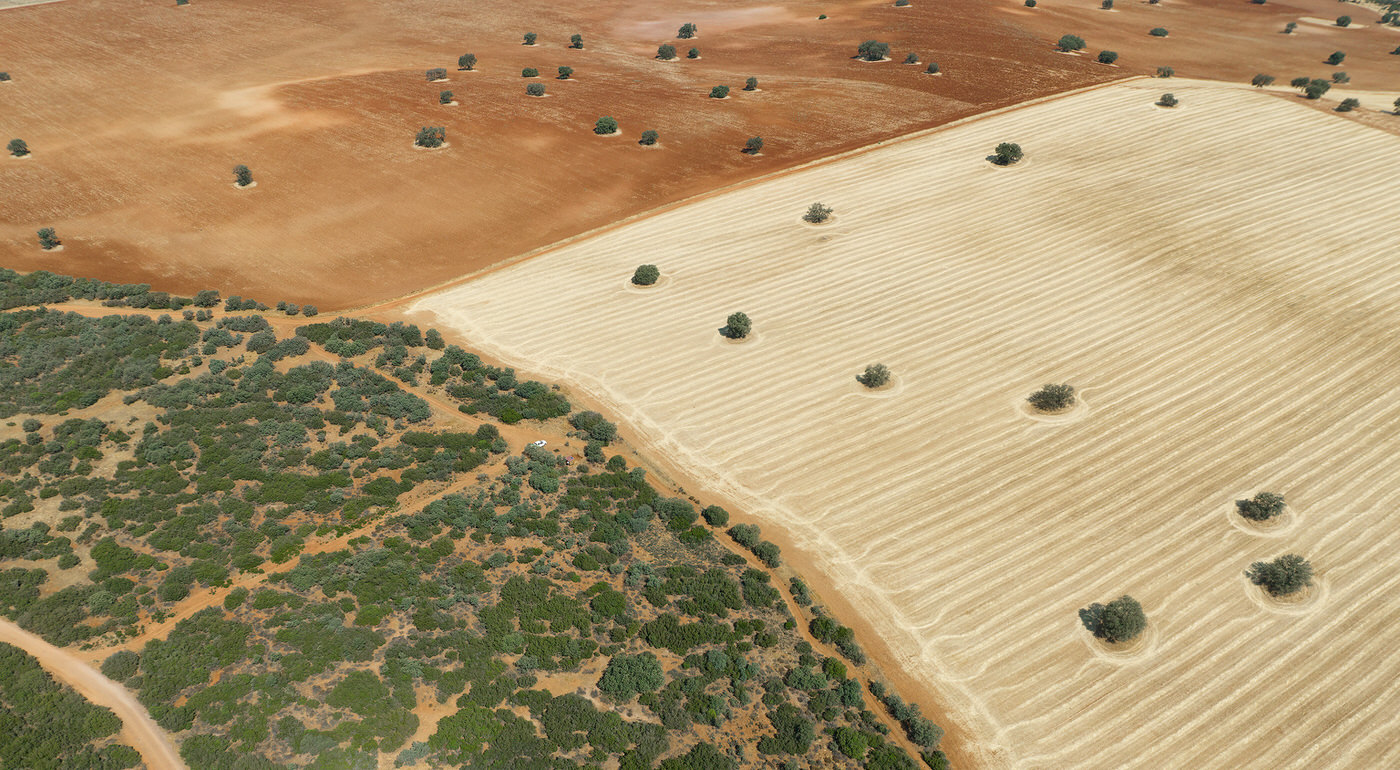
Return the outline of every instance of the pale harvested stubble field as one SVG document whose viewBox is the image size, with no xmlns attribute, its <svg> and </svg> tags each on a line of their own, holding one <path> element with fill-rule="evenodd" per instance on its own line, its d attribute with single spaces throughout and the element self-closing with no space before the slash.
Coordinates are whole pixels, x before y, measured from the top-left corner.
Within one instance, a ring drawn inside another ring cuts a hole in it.
<svg viewBox="0 0 1400 770">
<path fill-rule="evenodd" d="M 1001 114 L 691 204 L 421 299 L 415 306 L 525 369 L 571 380 L 608 402 L 651 442 L 801 544 L 960 718 L 992 767 L 1385 767 L 1400 764 L 1400 575 L 1400 268 L 1386 214 L 1400 202 L 1400 139 L 1272 96 L 1191 82 L 1136 81 Z M 1145 650 L 1118 660 L 1096 651 L 1077 621 L 1077 608 L 1125 593 L 1140 598 L 1152 622 Z M 1288 552 L 1310 556 L 1322 578 L 1316 601 L 1290 611 L 1267 608 L 1241 575 L 1250 562 Z M 1297 511 L 1289 528 L 1261 536 L 1231 522 L 1231 501 L 1263 488 L 1285 492 Z M 1063 421 L 1033 421 L 1020 403 L 1037 385 L 1066 380 L 1082 388 L 1089 408 Z M 860 394 L 852 376 L 876 360 L 896 371 L 901 388 L 884 398 Z M 751 315 L 758 338 L 740 345 L 722 343 L 715 331 L 735 309 Z M 635 265 L 654 261 L 671 280 L 650 294 L 624 288 Z M 981 159 L 1004 140 L 1022 143 L 1028 159 L 1018 168 L 994 169 Z M 817 199 L 836 208 L 837 221 L 819 228 L 798 221 Z M 1164 89 L 1182 98 L 1175 112 L 1150 106 Z"/>
</svg>

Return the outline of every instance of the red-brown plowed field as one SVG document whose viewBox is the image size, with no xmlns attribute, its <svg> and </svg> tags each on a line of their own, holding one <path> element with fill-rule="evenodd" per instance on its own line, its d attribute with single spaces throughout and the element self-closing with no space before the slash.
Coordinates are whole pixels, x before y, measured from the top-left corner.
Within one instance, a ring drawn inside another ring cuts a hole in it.
<svg viewBox="0 0 1400 770">
<path fill-rule="evenodd" d="M 0 85 L 0 141 L 24 137 L 34 154 L 24 161 L 0 156 L 0 264 L 23 270 L 43 268 L 185 292 L 210 287 L 270 301 L 314 302 L 323 308 L 355 306 L 419 289 L 648 209 L 832 153 L 1039 95 L 1120 76 L 1120 72 L 1061 55 L 1002 20 L 983 0 L 941 0 L 899 9 L 882 2 L 755 4 L 727 2 L 565 4 L 484 0 L 455 4 L 410 0 L 194 1 L 189 5 L 118 0 L 71 0 L 3 11 L 0 47 L 13 82 Z M 851 60 L 857 43 L 869 37 L 892 43 L 895 62 L 868 64 Z M 415 150 L 412 136 L 424 125 L 446 127 L 448 148 Z M 65 249 L 45 254 L 33 234 L 41 226 L 56 226 Z M 523 67 L 538 67 L 549 96 L 526 97 Z M 911 50 L 942 65 L 941 77 L 899 62 Z M 590 129 L 603 114 L 619 119 L 621 136 L 598 138 Z M 258 186 L 235 190 L 231 169 L 240 162 L 251 167 Z M 683 61 L 664 63 L 652 58 L 665 41 L 678 45 Z M 738 152 L 751 135 L 767 140 L 758 158 Z M 640 148 L 636 138 L 647 128 L 661 132 L 658 148 Z M 457 72 L 457 56 L 477 53 L 478 72 Z M 423 72 L 432 66 L 449 69 L 448 83 L 428 83 Z M 685 21 L 700 27 L 695 41 L 674 39 Z M 716 83 L 734 87 L 727 101 L 706 96 Z M 574 83 L 553 79 L 560 64 L 575 68 Z M 739 90 L 750 74 L 761 81 L 758 93 Z M 453 90 L 458 107 L 437 104 L 443 90 Z M 573 32 L 584 35 L 584 50 L 566 48 Z M 539 33 L 537 46 L 522 46 L 524 32 Z M 692 44 L 702 58 L 683 60 Z"/>
</svg>

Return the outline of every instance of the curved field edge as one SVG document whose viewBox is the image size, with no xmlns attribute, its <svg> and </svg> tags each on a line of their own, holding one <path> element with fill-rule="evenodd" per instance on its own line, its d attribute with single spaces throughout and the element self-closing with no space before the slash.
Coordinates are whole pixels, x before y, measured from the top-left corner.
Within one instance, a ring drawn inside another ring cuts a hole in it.
<svg viewBox="0 0 1400 770">
<path fill-rule="evenodd" d="M 515 266 L 413 304 L 521 367 L 572 380 L 611 404 L 656 446 L 710 472 L 704 482 L 790 530 L 935 690 L 948 690 L 996 763 L 1028 767 L 1181 761 L 1302 766 L 1324 755 L 1348 767 L 1390 763 L 1398 750 L 1380 739 L 1392 729 L 1395 611 L 1382 598 L 1396 581 L 1384 567 L 1400 480 L 1376 460 L 1392 455 L 1394 324 L 1400 311 L 1386 240 L 1369 213 L 1393 199 L 1396 138 L 1265 95 L 1181 80 L 1170 84 L 1188 109 L 1170 113 L 1151 106 L 1164 84 L 1145 80 L 1021 110 L 697 203 Z M 1329 602 L 1301 618 L 1262 615 L 1239 585 L 1244 566 L 1287 549 L 1307 553 L 1330 581 Z M 1126 592 L 1142 600 L 1161 637 L 1151 656 L 1129 662 L 1100 660 L 1079 636 L 1074 609 Z M 1285 542 L 1262 542 L 1230 527 L 1220 507 L 1254 488 L 1279 486 L 1311 513 Z M 1029 423 L 1017 403 L 1043 382 L 1070 380 L 1095 404 L 1090 419 L 1064 426 Z M 846 397 L 847 380 L 874 360 L 889 364 L 907 383 L 901 397 L 875 404 Z M 619 284 L 641 262 L 656 262 L 674 281 L 655 296 L 625 296 Z M 761 336 L 752 346 L 714 346 L 714 330 L 734 309 L 748 312 Z M 994 170 L 981 160 L 998 141 L 1022 143 L 1026 165 Z M 802 229 L 796 219 L 814 199 L 837 208 L 832 229 Z M 1297 214 L 1327 200 L 1327 224 L 1302 223 Z"/>
</svg>

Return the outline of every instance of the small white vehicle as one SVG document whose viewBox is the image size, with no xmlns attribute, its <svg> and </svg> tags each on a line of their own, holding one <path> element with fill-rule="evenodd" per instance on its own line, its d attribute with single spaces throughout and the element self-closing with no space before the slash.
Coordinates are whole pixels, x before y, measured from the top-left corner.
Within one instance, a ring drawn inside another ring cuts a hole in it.
<svg viewBox="0 0 1400 770">
<path fill-rule="evenodd" d="M 547 440 L 538 440 L 531 443 L 531 446 L 538 447 L 542 447 L 547 444 Z"/>
</svg>

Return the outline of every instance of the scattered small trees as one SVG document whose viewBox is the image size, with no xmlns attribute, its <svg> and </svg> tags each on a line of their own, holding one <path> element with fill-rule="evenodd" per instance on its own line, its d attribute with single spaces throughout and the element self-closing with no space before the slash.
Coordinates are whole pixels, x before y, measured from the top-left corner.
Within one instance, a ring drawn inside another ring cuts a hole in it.
<svg viewBox="0 0 1400 770">
<path fill-rule="evenodd" d="M 926 74 L 939 74 L 940 70 L 939 65 L 934 62 L 930 62 L 927 66 L 925 70 Z"/>
<path fill-rule="evenodd" d="M 903 63 L 907 65 L 910 64 L 919 64 L 919 58 L 917 53 L 911 52 L 906 55 Z"/>
<path fill-rule="evenodd" d="M 1308 99 L 1315 100 L 1320 98 L 1330 90 L 1332 84 L 1327 81 L 1320 79 L 1315 79 L 1310 81 L 1304 89 L 1304 94 Z"/>
<path fill-rule="evenodd" d="M 1251 85 L 1258 88 L 1266 87 L 1274 83 L 1275 79 L 1273 76 L 1261 73 L 1254 76 L 1251 81 Z"/>
<path fill-rule="evenodd" d="M 1340 64 L 1345 60 L 1346 56 L 1345 52 L 1339 51 L 1335 51 L 1329 55 L 1325 61 L 1327 64 L 1335 66 Z"/>
<path fill-rule="evenodd" d="M 1081 622 L 1095 637 L 1110 643 L 1126 642 L 1135 638 L 1146 628 L 1146 618 L 1140 604 L 1130 596 L 1124 595 L 1106 605 L 1095 603 L 1079 611 Z"/>
<path fill-rule="evenodd" d="M 656 58 L 663 60 L 674 60 L 677 56 L 677 51 L 674 45 L 669 44 L 662 44 L 658 49 Z"/>
<path fill-rule="evenodd" d="M 1079 51 L 1085 48 L 1085 42 L 1080 36 L 1069 34 L 1065 34 L 1057 42 L 1057 48 L 1062 52 L 1072 52 Z"/>
<path fill-rule="evenodd" d="M 619 129 L 617 120 L 609 116 L 605 116 L 600 118 L 595 122 L 594 133 L 598 135 L 609 135 L 617 133 Z"/>
<path fill-rule="evenodd" d="M 534 46 L 536 43 L 537 37 L 536 33 L 531 32 L 523 34 L 523 45 L 528 46 Z"/>
<path fill-rule="evenodd" d="M 1009 166 L 1020 161 L 1023 157 L 1023 151 L 1019 144 L 1004 142 L 997 145 L 994 151 L 993 161 L 996 165 L 1003 166 Z"/>
<path fill-rule="evenodd" d="M 477 56 L 471 53 L 467 53 L 460 56 L 458 60 L 458 66 L 459 70 L 469 71 L 473 70 L 477 62 Z"/>
<path fill-rule="evenodd" d="M 646 130 L 643 131 L 639 140 L 639 144 L 646 146 L 652 146 L 657 143 L 659 136 L 657 131 L 653 130 Z"/>
<path fill-rule="evenodd" d="M 1164 93 L 1155 104 L 1158 106 L 1168 108 L 1176 107 L 1179 103 L 1178 99 L 1171 93 Z"/>
<path fill-rule="evenodd" d="M 747 78 L 743 90 L 746 91 L 755 91 L 758 87 L 758 82 L 757 78 L 752 76 Z"/>
<path fill-rule="evenodd" d="M 1076 394 L 1074 386 L 1067 384 L 1047 384 L 1030 395 L 1027 400 L 1035 410 L 1042 412 L 1051 413 L 1063 410 L 1073 405 L 1076 401 Z"/>
<path fill-rule="evenodd" d="M 52 250 L 61 245 L 61 240 L 58 239 L 55 229 L 51 227 L 44 227 L 37 231 L 38 240 L 41 248 L 47 251 Z"/>
<path fill-rule="evenodd" d="M 1161 78 L 1169 78 L 1174 76 L 1174 68 L 1167 66 L 1159 66 L 1156 71 L 1156 77 Z"/>
<path fill-rule="evenodd" d="M 650 286 L 655 284 L 659 280 L 660 274 L 659 270 L 655 264 L 644 264 L 637 267 L 631 280 L 634 285 L 643 286 Z"/>
<path fill-rule="evenodd" d="M 450 90 L 442 90 L 439 95 L 439 103 L 443 105 L 449 105 L 453 103 L 454 93 Z"/>
<path fill-rule="evenodd" d="M 870 389 L 876 389 L 888 384 L 891 378 L 891 374 L 888 368 L 883 364 L 878 363 L 867 366 L 862 374 L 856 376 L 857 381 L 861 384 Z"/>
<path fill-rule="evenodd" d="M 545 96 L 546 92 L 546 86 L 542 83 L 530 83 L 526 85 L 526 92 L 528 96 L 539 97 Z"/>
<path fill-rule="evenodd" d="M 574 49 L 583 49 L 583 38 L 581 34 L 576 33 L 571 35 L 569 48 Z"/>
<path fill-rule="evenodd" d="M 730 89 L 727 85 L 719 85 L 712 87 L 709 96 L 710 98 L 719 99 L 723 99 L 728 97 Z"/>
<path fill-rule="evenodd" d="M 1284 596 L 1292 594 L 1312 585 L 1313 569 L 1311 563 L 1298 554 L 1286 554 L 1268 562 L 1254 562 L 1245 573 L 1250 581 L 1265 588 L 1272 596 Z"/>
<path fill-rule="evenodd" d="M 557 71 L 558 75 L 557 79 L 565 80 L 570 78 L 574 71 L 572 67 L 566 66 L 560 66 Z"/>
<path fill-rule="evenodd" d="M 1102 64 L 1109 65 L 1113 64 L 1118 58 L 1118 54 L 1112 51 L 1104 50 L 1099 52 L 1097 57 L 1097 61 Z"/>
<path fill-rule="evenodd" d="M 858 46 L 857 56 L 861 59 L 868 62 L 875 62 L 883 60 L 887 58 L 891 47 L 888 44 L 879 42 L 875 40 L 866 40 Z"/>
<path fill-rule="evenodd" d="M 1297 22 L 1290 22 L 1285 25 L 1284 34 L 1293 34 L 1297 27 Z"/>
<path fill-rule="evenodd" d="M 235 176 L 235 182 L 238 187 L 247 187 L 253 184 L 254 180 L 249 167 L 240 163 L 234 167 L 233 172 Z"/>
<path fill-rule="evenodd" d="M 698 27 L 693 23 L 686 23 L 679 28 L 677 35 L 678 38 L 683 39 L 690 39 L 695 37 L 698 31 Z"/>
<path fill-rule="evenodd" d="M 23 157 L 31 153 L 25 141 L 16 137 L 8 142 L 7 149 L 12 156 L 17 157 Z"/>
<path fill-rule="evenodd" d="M 1349 27 L 1352 22 L 1351 16 L 1343 15 L 1338 17 L 1335 22 L 1336 26 L 1344 28 Z"/>
<path fill-rule="evenodd" d="M 446 79 L 447 73 L 445 68 L 435 68 L 426 70 L 425 74 L 427 81 L 433 81 Z"/>
<path fill-rule="evenodd" d="M 693 47 L 688 50 L 687 55 L 687 59 L 696 59 L 700 58 L 700 53 L 698 49 Z"/>
<path fill-rule="evenodd" d="M 1282 513 L 1286 505 L 1285 499 L 1283 495 L 1267 491 L 1262 491 L 1249 500 L 1236 500 L 1236 507 L 1241 516 L 1252 521 L 1266 521 L 1275 517 Z"/>
<path fill-rule="evenodd" d="M 528 67 L 522 69 L 522 77 L 527 78 L 534 78 L 539 76 L 538 68 Z"/>
<path fill-rule="evenodd" d="M 425 127 L 420 128 L 415 138 L 415 145 L 420 147 L 429 148 L 440 148 L 445 142 L 445 127 Z"/>
<path fill-rule="evenodd" d="M 764 141 L 762 137 L 751 137 L 746 142 L 743 152 L 752 155 L 756 155 L 760 153 L 764 145 Z"/>
<path fill-rule="evenodd" d="M 726 320 L 726 325 L 721 330 L 721 334 L 727 338 L 737 340 L 746 338 L 751 332 L 752 326 L 750 318 L 744 312 L 736 312 L 729 315 Z"/>
<path fill-rule="evenodd" d="M 1156 37 L 1168 37 L 1169 32 L 1166 28 L 1158 27 L 1149 31 L 1149 35 Z"/>
<path fill-rule="evenodd" d="M 832 216 L 833 209 L 819 202 L 812 204 L 802 218 L 805 221 L 814 224 L 820 224 L 825 222 Z"/>
</svg>

